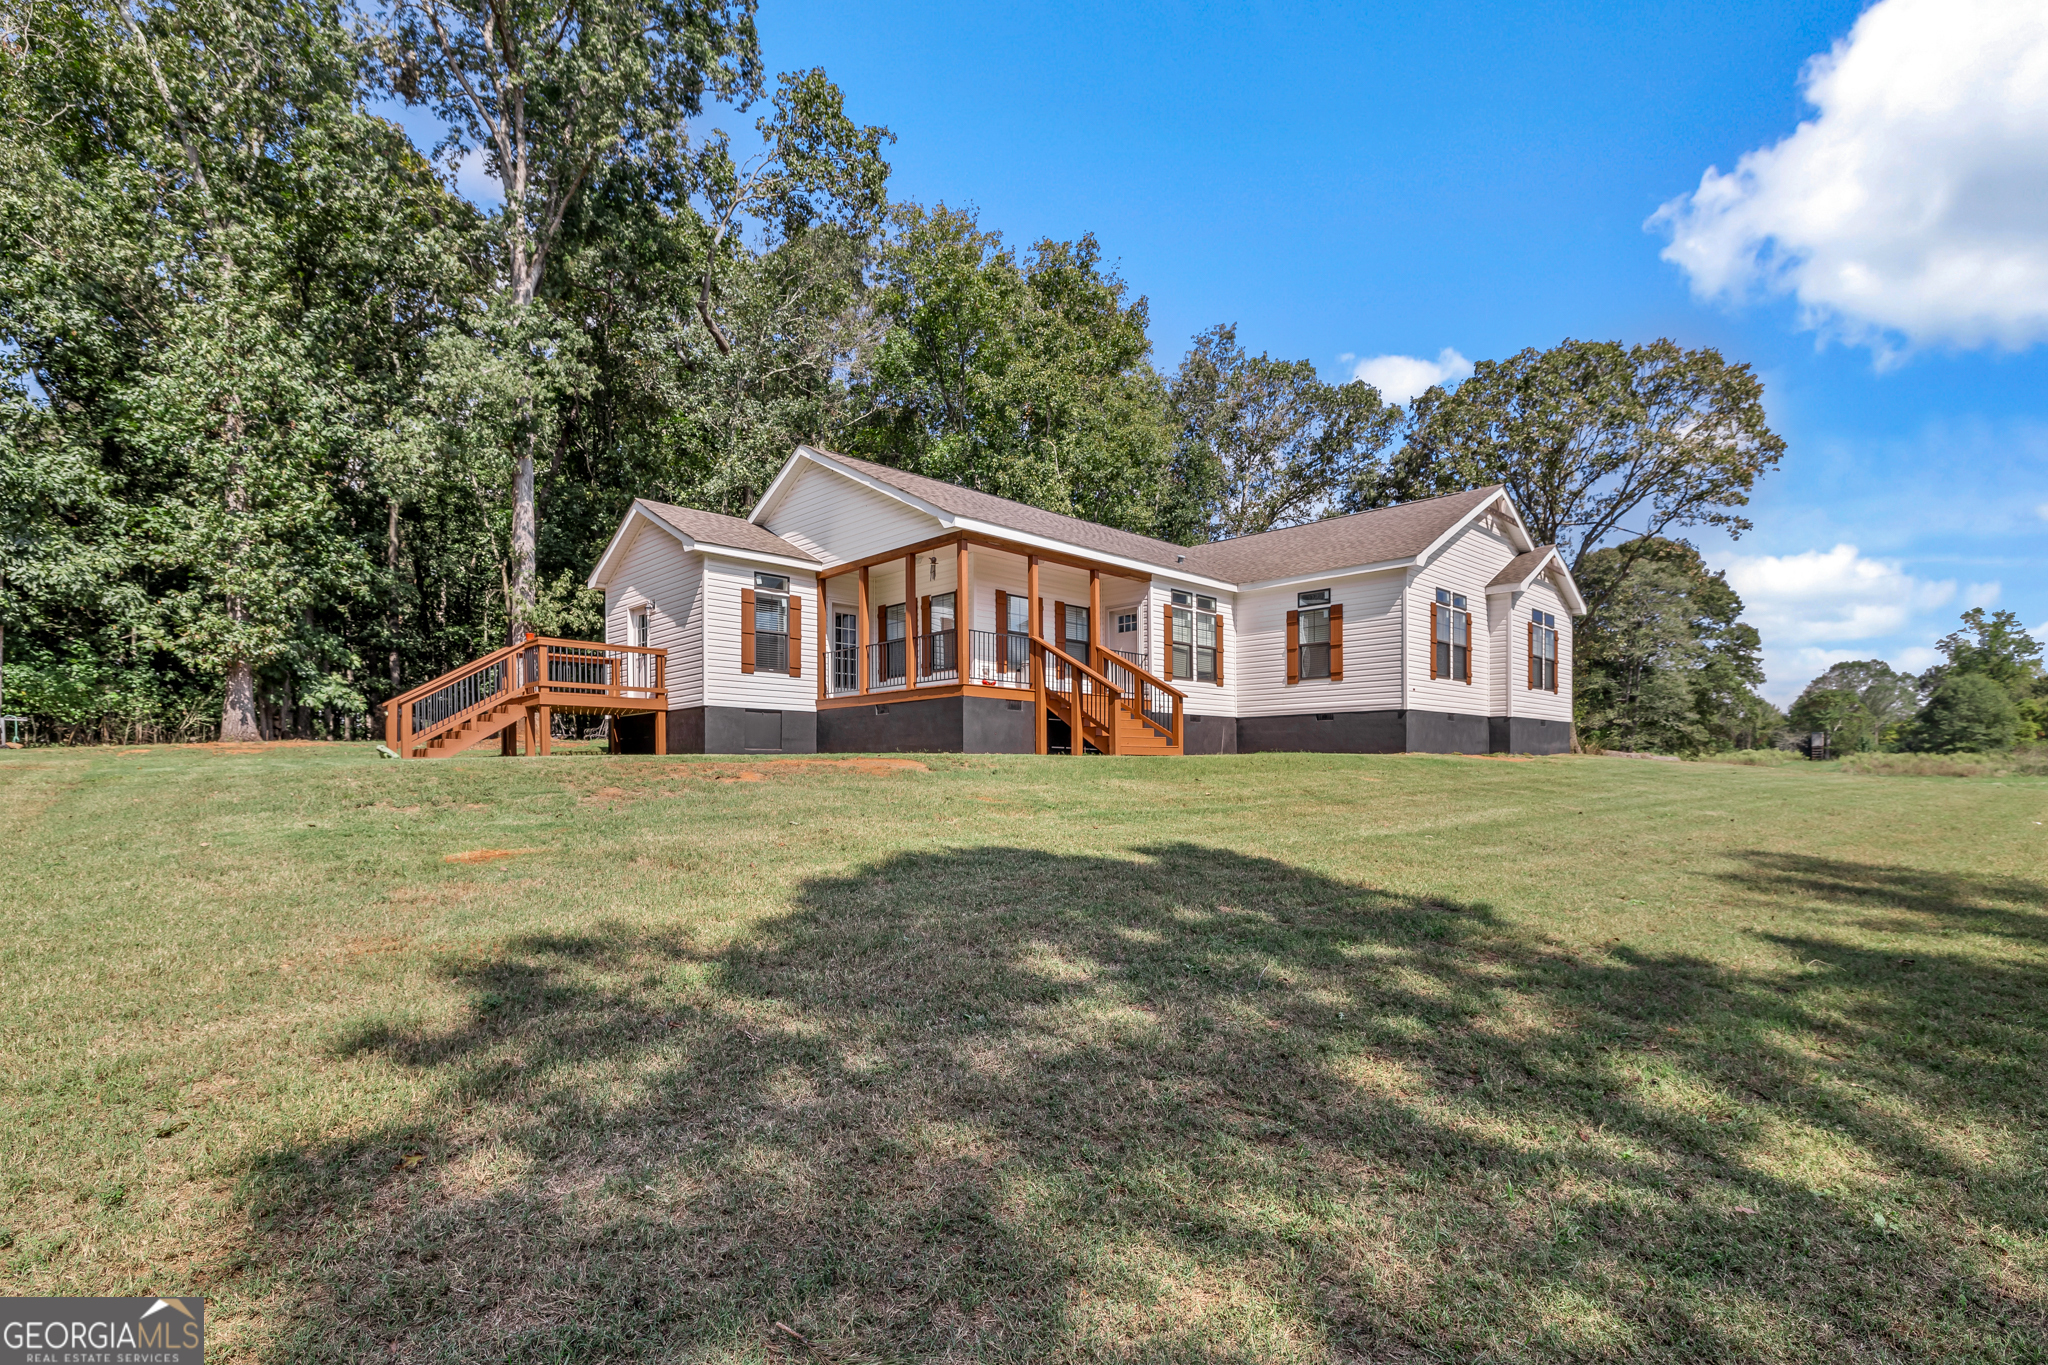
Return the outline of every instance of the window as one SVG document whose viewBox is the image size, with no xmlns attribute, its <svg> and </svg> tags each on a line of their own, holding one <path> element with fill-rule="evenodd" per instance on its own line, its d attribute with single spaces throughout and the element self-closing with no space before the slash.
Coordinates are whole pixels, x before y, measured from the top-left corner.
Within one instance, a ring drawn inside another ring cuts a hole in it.
<svg viewBox="0 0 2048 1365">
<path fill-rule="evenodd" d="M 949 592 L 933 595 L 926 599 L 928 613 L 927 636 L 922 653 L 923 669 L 928 675 L 956 670 L 956 594 Z"/>
<path fill-rule="evenodd" d="M 1139 619 L 1138 614 L 1134 613 L 1120 613 L 1117 617 L 1117 633 L 1122 634 L 1129 634 L 1137 632 Z"/>
<path fill-rule="evenodd" d="M 1331 601 L 1331 592 L 1327 588 L 1297 593 L 1297 607 L 1304 609 L 1315 607 L 1327 607 Z"/>
<path fill-rule="evenodd" d="M 1466 598 L 1438 588 L 1432 611 L 1432 678 L 1471 683 L 1471 614 L 1466 608 Z"/>
<path fill-rule="evenodd" d="M 785 596 L 758 591 L 754 595 L 754 665 L 757 672 L 789 673 L 789 599 Z M 757 585 L 760 579 L 777 577 L 770 575 L 756 575 Z M 786 577 L 781 582 L 787 584 Z"/>
<path fill-rule="evenodd" d="M 1214 598 L 1198 597 L 1195 602 L 1209 602 L 1209 609 L 1191 609 L 1179 606 L 1172 607 L 1171 658 L 1172 677 L 1212 683 L 1219 680 L 1220 646 L 1220 618 L 1214 611 Z M 1176 598 L 1187 595 L 1175 593 Z"/>
<path fill-rule="evenodd" d="M 644 608 L 632 612 L 630 616 L 630 641 L 634 646 L 649 647 L 650 637 L 649 614 Z"/>
<path fill-rule="evenodd" d="M 757 590 L 764 590 L 777 593 L 787 593 L 789 589 L 789 580 L 787 576 L 756 572 L 754 576 L 754 585 Z"/>
<path fill-rule="evenodd" d="M 1090 608 L 1067 604 L 1064 610 L 1064 637 L 1059 647 L 1072 657 L 1085 663 L 1091 662 L 1091 651 Z"/>
<path fill-rule="evenodd" d="M 876 657 L 876 683 L 902 681 L 904 677 L 908 643 L 906 636 L 907 615 L 906 605 L 901 603 L 880 607 L 878 641 L 873 647 Z"/>
<path fill-rule="evenodd" d="M 833 617 L 832 658 L 832 685 L 836 690 L 851 691 L 858 687 L 858 614 L 851 612 L 836 612 Z"/>
<path fill-rule="evenodd" d="M 1554 615 L 1543 611 L 1532 609 L 1529 630 L 1529 656 L 1528 689 L 1556 692 L 1558 688 L 1557 667 L 1557 634 Z"/>
<path fill-rule="evenodd" d="M 1331 677 L 1330 640 L 1330 609 L 1326 606 L 1299 611 L 1299 676 L 1304 679 L 1322 679 Z"/>
</svg>

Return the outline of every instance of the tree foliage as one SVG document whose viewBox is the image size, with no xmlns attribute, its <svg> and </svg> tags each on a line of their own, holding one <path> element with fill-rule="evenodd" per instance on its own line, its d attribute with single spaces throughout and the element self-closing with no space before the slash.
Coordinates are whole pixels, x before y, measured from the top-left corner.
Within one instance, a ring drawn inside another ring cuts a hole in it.
<svg viewBox="0 0 2048 1365">
<path fill-rule="evenodd" d="M 1866 752 L 1893 745 L 1919 705 L 1919 685 L 1911 675 L 1898 673 L 1881 659 L 1836 662 L 1806 687 L 1787 714 L 1794 732 L 1827 731 L 1829 748 L 1837 753 Z"/>
<path fill-rule="evenodd" d="M 1680 541 L 1658 540 L 1592 552 L 1577 575 L 1582 592 L 1601 591 L 1610 609 L 1575 632 L 1575 709 L 1582 736 L 1594 742 L 1625 749 L 1680 753 L 1769 746 L 1782 719 L 1753 690 L 1763 682 L 1758 632 L 1739 619 L 1743 603 L 1722 574 L 1709 571 L 1695 549 Z"/>
<path fill-rule="evenodd" d="M 1747 365 L 1729 363 L 1714 349 L 1687 350 L 1666 339 L 1639 345 L 1568 340 L 1548 350 L 1527 349 L 1503 361 L 1484 361 L 1454 391 L 1434 387 L 1413 401 L 1404 445 L 1385 466 L 1361 465 L 1345 502 L 1354 511 L 1496 483 L 1505 486 L 1538 542 L 1559 544 L 1576 577 L 1597 549 L 1620 533 L 1621 568 L 1676 529 L 1710 525 L 1737 536 L 1751 525 L 1740 513 L 1756 480 L 1780 461 L 1785 442 L 1769 429 L 1762 403 L 1762 384 Z M 1612 591 L 1629 580 L 1625 572 L 1599 576 L 1586 594 L 1590 616 L 1597 621 Z"/>
<path fill-rule="evenodd" d="M 857 356 L 843 438 L 849 452 L 1012 499 L 1148 534 L 1171 532 L 1174 508 L 1167 480 L 1174 450 L 1164 382 L 1151 365 L 1147 307 L 1104 262 L 1092 235 L 1070 242 L 1042 241 L 1021 255 L 980 226 L 974 213 L 941 206 L 928 210 L 911 204 L 898 208 L 867 304 L 880 338 Z"/>
<path fill-rule="evenodd" d="M 1204 539 L 1218 539 L 1253 534 L 1318 519 L 1336 512 L 1340 496 L 1374 462 L 1399 426 L 1403 413 L 1362 380 L 1335 385 L 1321 381 L 1311 361 L 1280 362 L 1264 354 L 1252 356 L 1237 342 L 1235 325 L 1222 324 L 1197 336 L 1173 381 L 1171 395 L 1180 432 L 1179 475 L 1206 503 Z"/>
</svg>

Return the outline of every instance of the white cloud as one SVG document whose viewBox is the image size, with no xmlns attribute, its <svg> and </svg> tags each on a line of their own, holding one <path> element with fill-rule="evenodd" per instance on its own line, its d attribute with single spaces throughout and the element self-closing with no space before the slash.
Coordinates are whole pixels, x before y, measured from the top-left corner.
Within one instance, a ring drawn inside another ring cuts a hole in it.
<svg viewBox="0 0 2048 1365">
<path fill-rule="evenodd" d="M 2048 502 L 2043 502 L 2036 507 L 2036 512 L 2044 521 L 2048 521 Z"/>
<path fill-rule="evenodd" d="M 1890 661 L 1898 669 L 1909 672 L 1920 672 L 1941 661 L 1944 657 L 1940 650 L 1932 646 L 1909 646 L 1897 652 Z"/>
<path fill-rule="evenodd" d="M 1646 224 L 1671 235 L 1663 256 L 1686 270 L 1698 295 L 1735 301 L 1761 293 L 1795 296 L 1805 325 L 1871 344 L 1888 358 L 1897 342 L 2019 349 L 2048 336 L 2048 7 L 2039 0 L 1879 0 L 1829 53 L 1814 58 L 1802 77 L 1804 94 L 1819 113 L 1779 143 L 1743 154 L 1730 174 L 1709 167 L 1696 191 L 1665 204 Z"/>
<path fill-rule="evenodd" d="M 1885 657 L 1896 667 L 1917 671 L 1933 661 L 1932 652 L 1921 648 L 1887 649 L 1883 643 L 1921 614 L 1947 605 L 1958 593 L 1954 580 L 1928 581 L 1907 573 L 1899 562 L 1867 557 L 1845 542 L 1832 548 L 1779 556 L 1728 556 L 1718 564 L 1744 602 L 1744 619 L 1759 629 L 1768 684 L 1763 695 L 1781 705 L 1788 704 L 1810 679 L 1842 659 Z M 1972 592 L 1997 591 L 1997 584 L 1972 585 Z"/>
<path fill-rule="evenodd" d="M 1359 360 L 1353 368 L 1353 378 L 1367 382 L 1393 403 L 1405 403 L 1433 386 L 1468 377 L 1473 373 L 1473 364 L 1453 348 L 1445 347 L 1434 360 L 1400 355 L 1382 355 Z"/>
</svg>

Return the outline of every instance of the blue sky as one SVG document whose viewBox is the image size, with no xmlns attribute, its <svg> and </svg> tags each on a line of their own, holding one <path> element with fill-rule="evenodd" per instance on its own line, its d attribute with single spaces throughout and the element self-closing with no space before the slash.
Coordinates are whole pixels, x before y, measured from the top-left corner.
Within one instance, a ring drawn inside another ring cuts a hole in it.
<svg viewBox="0 0 2048 1365">
<path fill-rule="evenodd" d="M 771 71 L 824 65 L 859 120 L 890 127 L 896 197 L 974 205 L 1013 242 L 1094 232 L 1134 289 L 1150 297 L 1157 362 L 1170 370 L 1197 330 L 1230 320 L 1248 347 L 1386 381 L 1575 337 L 1710 345 L 1759 369 L 1788 456 L 1754 498 L 1750 535 L 1696 539 L 1740 587 L 1766 640 L 1769 696 L 1784 703 L 1831 658 L 1878 656 L 1917 669 L 1965 605 L 1992 603 L 2048 627 L 2048 620 L 2048 52 L 2048 18 L 2035 0 L 1883 0 L 1868 16 L 1858 3 L 1314 6 L 841 4 L 761 0 L 760 31 Z"/>
</svg>

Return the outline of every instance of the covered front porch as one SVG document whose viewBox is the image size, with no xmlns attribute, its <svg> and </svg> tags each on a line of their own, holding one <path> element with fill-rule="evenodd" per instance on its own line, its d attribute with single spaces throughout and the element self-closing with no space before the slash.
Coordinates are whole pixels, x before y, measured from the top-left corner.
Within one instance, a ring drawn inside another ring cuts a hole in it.
<svg viewBox="0 0 2048 1365">
<path fill-rule="evenodd" d="M 953 533 L 820 571 L 817 591 L 820 631 L 817 705 L 822 715 L 836 709 L 958 697 L 1024 700 L 1031 711 L 1035 752 L 1180 753 L 1184 694 L 1151 671 L 1152 643 L 1162 628 L 1152 618 L 1151 579 L 1120 568 L 966 532 Z"/>
</svg>

